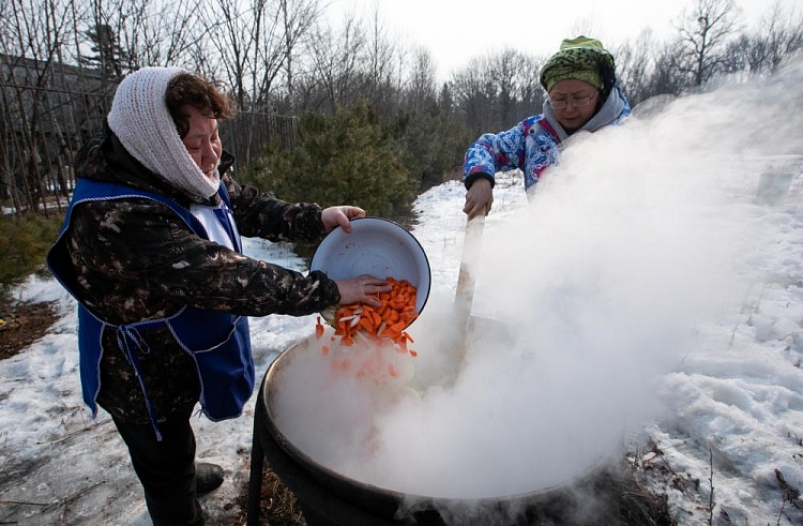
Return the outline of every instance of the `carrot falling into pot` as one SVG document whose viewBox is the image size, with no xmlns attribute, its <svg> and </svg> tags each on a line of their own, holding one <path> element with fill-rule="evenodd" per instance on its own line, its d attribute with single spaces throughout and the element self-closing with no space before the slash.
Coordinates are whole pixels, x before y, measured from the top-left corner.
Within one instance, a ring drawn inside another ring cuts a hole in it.
<svg viewBox="0 0 803 526">
<path fill-rule="evenodd" d="M 415 307 L 417 299 L 415 286 L 406 280 L 398 280 L 388 276 L 386 280 L 393 288 L 388 292 L 376 295 L 382 304 L 377 308 L 364 304 L 352 304 L 338 307 L 331 324 L 335 329 L 334 341 L 339 341 L 340 345 L 347 347 L 353 345 L 358 334 L 379 346 L 392 341 L 400 352 L 409 353 L 413 356 L 417 356 L 417 352 L 408 348 L 408 343 L 414 343 L 413 338 L 403 330 L 418 317 Z M 316 336 L 319 340 L 325 335 L 325 329 L 319 316 L 316 325 Z"/>
</svg>

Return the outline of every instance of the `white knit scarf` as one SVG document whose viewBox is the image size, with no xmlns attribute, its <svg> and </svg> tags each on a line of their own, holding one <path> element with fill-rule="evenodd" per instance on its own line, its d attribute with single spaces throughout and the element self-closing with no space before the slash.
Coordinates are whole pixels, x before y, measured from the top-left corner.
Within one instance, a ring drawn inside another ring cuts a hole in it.
<svg viewBox="0 0 803 526">
<path fill-rule="evenodd" d="M 147 168 L 196 200 L 209 198 L 217 192 L 219 187 L 219 173 L 215 170 L 215 181 L 209 179 L 195 163 L 184 145 L 165 103 L 165 97 L 168 85 L 172 78 L 187 71 L 177 68 L 147 67 L 139 70 L 127 76 L 118 87 L 107 119 L 109 126 L 129 153 Z"/>
</svg>

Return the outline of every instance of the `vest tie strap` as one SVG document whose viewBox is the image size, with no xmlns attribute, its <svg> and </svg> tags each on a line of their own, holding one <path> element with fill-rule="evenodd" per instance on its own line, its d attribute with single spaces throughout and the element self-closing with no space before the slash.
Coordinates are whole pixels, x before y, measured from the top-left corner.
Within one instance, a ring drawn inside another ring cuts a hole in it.
<svg viewBox="0 0 803 526">
<path fill-rule="evenodd" d="M 116 334 L 118 347 L 134 370 L 142 391 L 150 418 L 153 427 L 158 441 L 162 441 L 162 435 L 158 426 L 155 410 L 152 402 L 148 394 L 141 371 L 137 355 L 138 350 L 145 354 L 150 354 L 151 350 L 149 346 L 136 327 L 128 325 L 121 325 L 117 327 Z"/>
</svg>

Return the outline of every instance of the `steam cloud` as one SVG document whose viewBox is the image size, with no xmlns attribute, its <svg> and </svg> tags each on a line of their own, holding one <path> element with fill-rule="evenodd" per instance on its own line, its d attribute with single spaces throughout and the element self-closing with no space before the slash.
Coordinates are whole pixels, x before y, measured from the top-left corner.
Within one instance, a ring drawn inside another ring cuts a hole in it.
<svg viewBox="0 0 803 526">
<path fill-rule="evenodd" d="M 803 107 L 803 64 L 797 63 L 772 79 L 729 79 L 714 92 L 669 100 L 647 101 L 626 124 L 572 139 L 560 166 L 547 172 L 530 204 L 500 223 L 487 222 L 474 304 L 494 313 L 495 322 L 471 335 L 463 364 L 457 361 L 450 292 L 437 284 L 422 317 L 410 328 L 420 356 L 410 362 L 415 371 L 407 386 L 390 383 L 380 386 L 333 374 L 324 359 L 297 360 L 274 403 L 280 427 L 292 441 L 319 462 L 354 479 L 409 494 L 439 497 L 473 498 L 515 495 L 566 482 L 621 451 L 624 435 L 655 416 L 660 408 L 654 396 L 661 378 L 693 347 L 694 330 L 740 302 L 747 286 L 744 270 L 752 252 L 762 249 L 755 189 L 768 161 L 799 153 L 803 113 L 790 109 Z"/>
</svg>

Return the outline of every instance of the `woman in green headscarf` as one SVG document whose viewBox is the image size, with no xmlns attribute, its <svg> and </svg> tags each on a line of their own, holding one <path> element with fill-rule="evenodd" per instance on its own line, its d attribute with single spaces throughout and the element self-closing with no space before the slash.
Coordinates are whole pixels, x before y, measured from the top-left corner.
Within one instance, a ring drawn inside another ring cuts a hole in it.
<svg viewBox="0 0 803 526">
<path fill-rule="evenodd" d="M 493 200 L 494 175 L 498 171 L 521 169 L 524 174 L 525 189 L 530 194 L 543 171 L 558 162 L 558 156 L 562 143 L 571 135 L 580 131 L 594 132 L 607 125 L 618 123 L 630 113 L 630 107 L 617 82 L 613 57 L 598 40 L 582 36 L 564 40 L 558 52 L 550 58 L 541 70 L 540 81 L 548 95 L 543 107 L 543 113 L 529 117 L 511 129 L 497 134 L 484 134 L 468 148 L 465 156 L 463 179 L 468 190 L 463 211 L 471 218 L 480 213 L 489 213 Z"/>
</svg>

